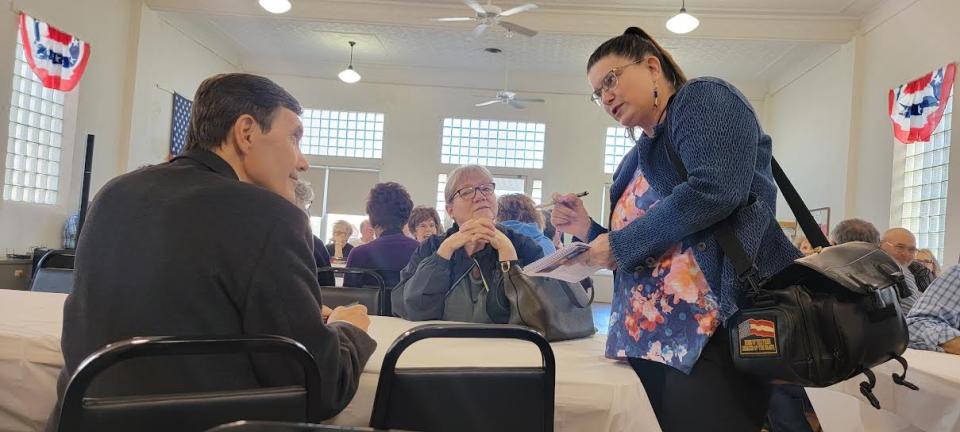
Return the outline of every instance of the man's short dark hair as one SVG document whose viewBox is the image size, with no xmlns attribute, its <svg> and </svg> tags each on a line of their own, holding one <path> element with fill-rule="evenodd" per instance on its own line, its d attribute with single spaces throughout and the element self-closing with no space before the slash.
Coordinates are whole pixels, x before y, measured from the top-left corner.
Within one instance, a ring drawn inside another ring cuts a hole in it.
<svg viewBox="0 0 960 432">
<path fill-rule="evenodd" d="M 834 229 L 832 235 L 835 244 L 842 244 L 854 241 L 861 241 L 873 244 L 879 244 L 880 238 L 880 234 L 876 227 L 871 223 L 860 219 L 853 218 L 844 220 L 838 223 Z"/>
<path fill-rule="evenodd" d="M 385 231 L 400 230 L 409 218 L 413 205 L 411 197 L 402 185 L 394 182 L 377 183 L 370 191 L 366 206 L 366 211 L 369 217 L 370 222 L 373 227 L 378 227 Z"/>
<path fill-rule="evenodd" d="M 204 80 L 198 88 L 194 98 L 185 146 L 186 150 L 199 149 L 214 150 L 220 146 L 239 117 L 244 114 L 252 116 L 257 122 L 264 133 L 269 132 L 274 116 L 278 108 L 287 108 L 299 115 L 303 112 L 298 101 L 284 89 L 269 79 L 255 75 L 242 73 L 219 74 Z"/>
</svg>

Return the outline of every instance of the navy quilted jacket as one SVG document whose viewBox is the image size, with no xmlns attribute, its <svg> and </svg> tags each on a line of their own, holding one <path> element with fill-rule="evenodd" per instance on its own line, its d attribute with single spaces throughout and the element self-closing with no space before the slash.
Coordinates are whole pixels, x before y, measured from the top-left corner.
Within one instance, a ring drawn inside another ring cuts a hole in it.
<svg viewBox="0 0 960 432">
<path fill-rule="evenodd" d="M 724 322 L 736 312 L 738 295 L 742 288 L 733 266 L 707 229 L 739 209 L 733 223 L 737 236 L 747 253 L 754 257 L 761 277 L 769 277 L 790 264 L 800 253 L 783 234 L 775 219 L 776 189 L 771 170 L 772 139 L 763 132 L 752 106 L 736 88 L 721 79 L 705 77 L 691 80 L 676 93 L 667 110 L 668 120 L 656 126 L 654 139 L 643 135 L 617 167 L 610 191 L 611 210 L 618 201 L 639 168 L 662 198 L 648 213 L 621 230 L 610 233 L 610 243 L 620 271 L 634 272 L 655 265 L 661 255 L 678 242 L 693 246 L 695 257 L 711 288 L 720 296 L 720 319 Z M 671 163 L 662 136 L 669 136 L 689 174 L 688 181 L 683 181 Z M 590 240 L 607 231 L 594 222 L 589 234 Z"/>
</svg>

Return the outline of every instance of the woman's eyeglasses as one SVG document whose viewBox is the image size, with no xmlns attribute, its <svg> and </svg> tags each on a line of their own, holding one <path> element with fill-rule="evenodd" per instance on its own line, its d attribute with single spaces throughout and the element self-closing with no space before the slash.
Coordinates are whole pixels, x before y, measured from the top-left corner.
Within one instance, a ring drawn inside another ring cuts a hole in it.
<svg viewBox="0 0 960 432">
<path fill-rule="evenodd" d="M 492 196 L 495 190 L 495 183 L 487 183 L 476 186 L 465 187 L 458 190 L 454 193 L 454 197 L 459 196 L 464 199 L 468 200 L 472 200 L 477 192 L 483 193 L 483 196 L 488 197 Z"/>
<path fill-rule="evenodd" d="M 599 106 L 602 107 L 603 92 L 607 92 L 615 88 L 618 84 L 619 77 L 627 67 L 638 64 L 645 60 L 641 59 L 629 64 L 624 65 L 612 68 L 604 77 L 601 81 L 601 86 L 592 93 L 591 100 Z"/>
</svg>

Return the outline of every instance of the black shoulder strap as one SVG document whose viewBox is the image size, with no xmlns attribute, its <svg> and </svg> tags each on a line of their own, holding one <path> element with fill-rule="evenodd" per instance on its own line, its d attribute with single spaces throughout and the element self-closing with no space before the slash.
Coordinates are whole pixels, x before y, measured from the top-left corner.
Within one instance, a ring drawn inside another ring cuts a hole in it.
<svg viewBox="0 0 960 432">
<path fill-rule="evenodd" d="M 776 160 L 772 157 L 772 166 L 774 178 L 807 238 L 813 247 L 828 247 L 829 243 L 810 212 Z M 732 262 L 740 280 L 746 280 L 755 288 L 759 288 L 759 282 L 754 262 L 745 251 L 736 236 L 732 224 L 732 219 L 735 215 L 736 211 L 731 216 L 719 222 L 711 228 L 714 232 L 714 236 L 726 255 Z M 665 121 L 662 139 L 672 163 L 683 181 L 687 181 L 688 173 L 669 136 L 669 112 Z"/>
</svg>

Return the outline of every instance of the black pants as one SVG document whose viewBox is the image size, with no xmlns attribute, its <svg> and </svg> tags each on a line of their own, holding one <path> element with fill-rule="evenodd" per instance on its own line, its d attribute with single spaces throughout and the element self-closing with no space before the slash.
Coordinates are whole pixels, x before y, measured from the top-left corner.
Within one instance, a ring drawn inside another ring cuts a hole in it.
<svg viewBox="0 0 960 432">
<path fill-rule="evenodd" d="M 690 375 L 660 363 L 631 357 L 629 362 L 641 380 L 663 432 L 686 431 L 707 431 L 758 432 L 763 426 L 769 399 L 769 386 L 737 372 L 733 365 L 729 350 L 728 333 L 722 326 L 716 332 L 704 348 Z"/>
</svg>

